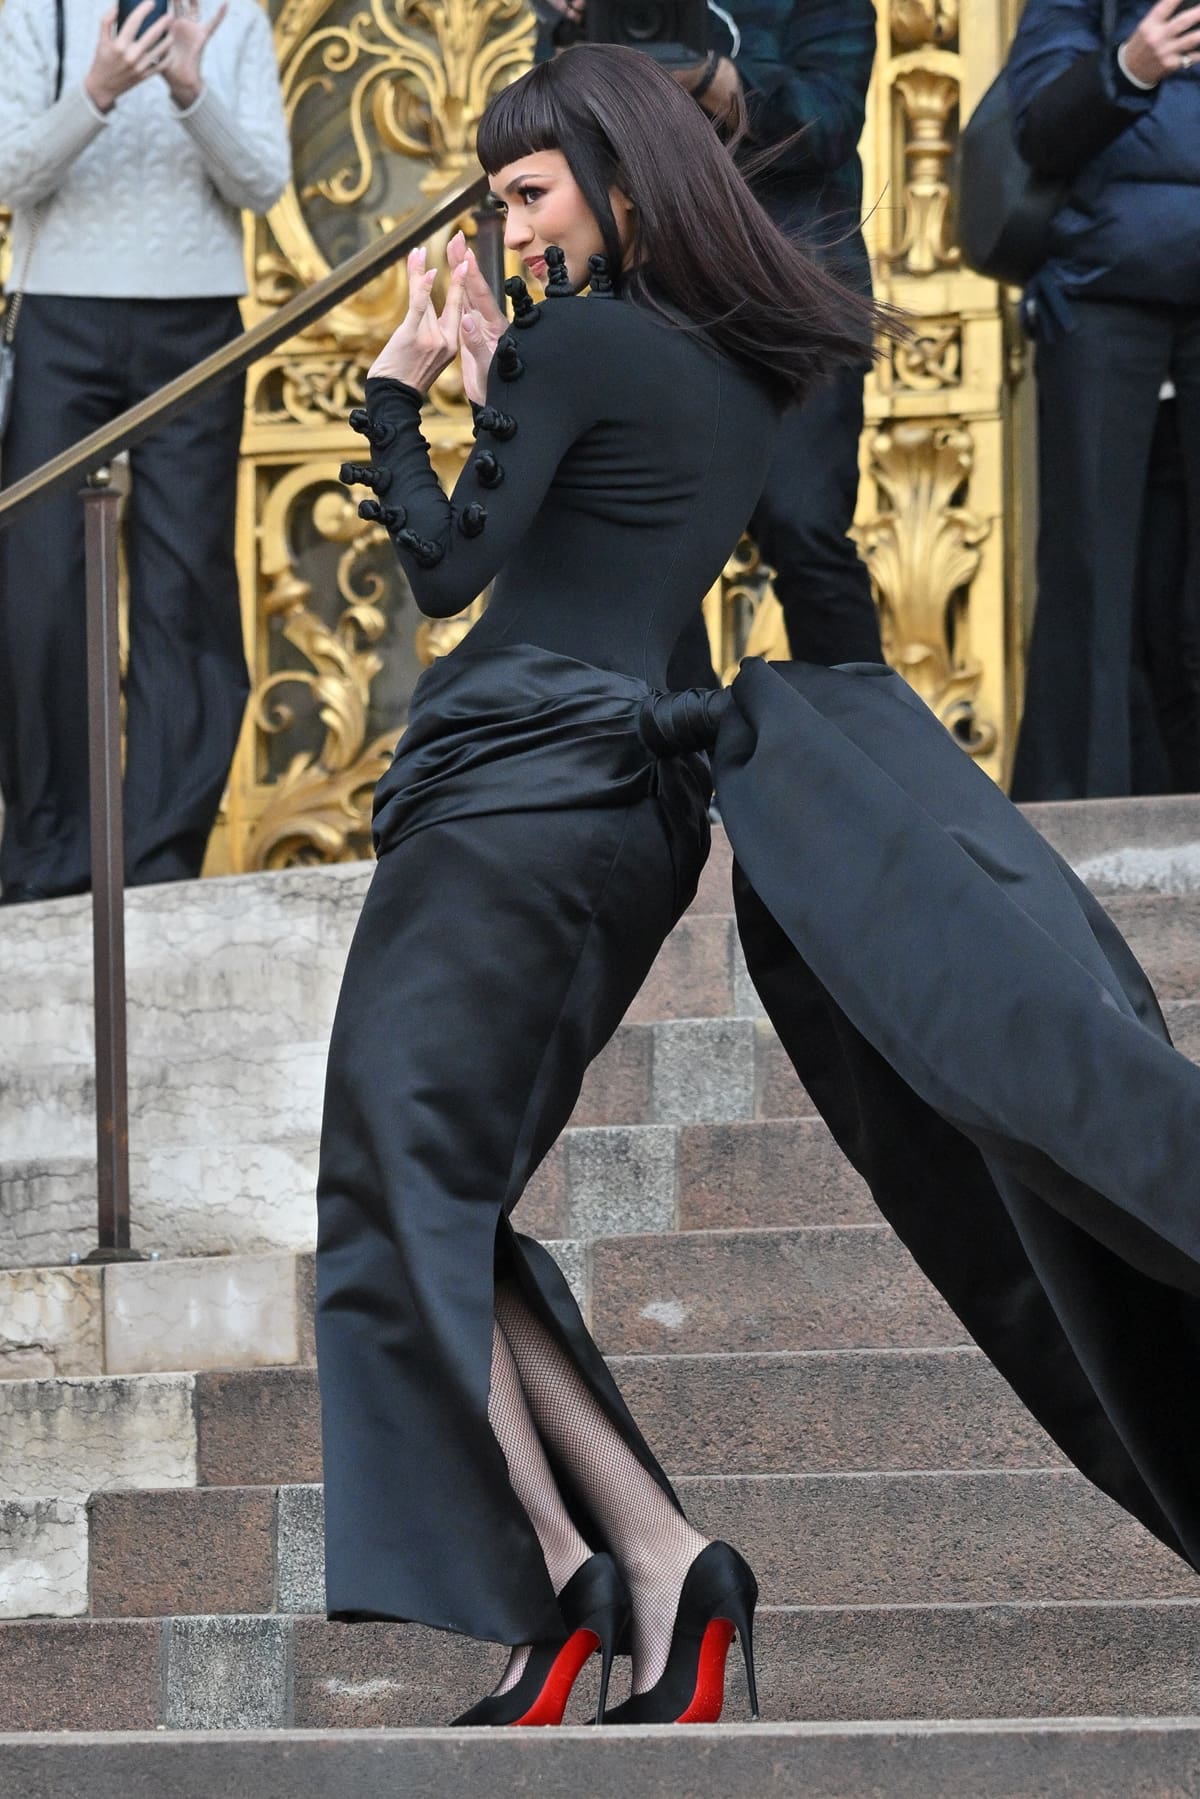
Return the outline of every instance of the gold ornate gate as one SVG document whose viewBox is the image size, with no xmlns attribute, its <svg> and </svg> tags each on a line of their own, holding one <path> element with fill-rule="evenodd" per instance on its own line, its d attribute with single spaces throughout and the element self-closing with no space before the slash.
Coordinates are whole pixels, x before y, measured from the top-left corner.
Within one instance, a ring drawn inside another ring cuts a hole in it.
<svg viewBox="0 0 1200 1799">
<path fill-rule="evenodd" d="M 915 341 L 894 350 L 869 380 L 856 534 L 879 597 L 887 653 L 973 756 L 999 780 L 1006 775 L 1019 699 L 1029 480 L 1020 345 L 1003 294 L 959 265 L 948 175 L 957 130 L 998 69 L 1021 0 L 879 0 L 879 45 L 863 147 L 869 240 L 879 292 L 914 318 Z M 366 854 L 369 793 L 402 724 L 419 666 L 462 636 L 472 620 L 421 621 L 380 526 L 364 525 L 336 477 L 339 462 L 360 447 L 344 419 L 361 394 L 365 370 L 404 304 L 403 271 L 394 271 L 254 370 L 247 394 L 237 549 L 254 690 L 223 813 L 205 867 L 212 873 Z M 535 27 L 523 0 L 269 0 L 293 142 L 295 181 L 268 219 L 247 225 L 251 323 L 470 167 L 474 128 L 489 95 L 529 63 Z M 749 544 L 742 544 L 705 606 L 715 657 L 727 669 L 746 651 L 786 654 L 781 617 Z M 470 414 L 453 369 L 437 383 L 425 425 L 441 475 L 451 481 L 470 444 Z"/>
<path fill-rule="evenodd" d="M 364 524 L 337 478 L 339 463 L 362 449 L 345 416 L 360 398 L 366 369 L 406 303 L 403 270 L 397 268 L 325 319 L 319 328 L 256 367 L 248 384 L 237 547 L 254 690 L 220 823 L 210 845 L 207 873 L 357 857 L 368 852 L 370 790 L 388 760 L 421 665 L 465 633 L 470 617 L 432 625 L 420 619 L 382 526 Z M 534 24 L 522 0 L 275 0 L 271 7 L 294 156 L 294 182 L 267 219 L 249 224 L 250 323 L 470 169 L 475 127 L 489 95 L 530 63 Z M 437 384 L 425 426 L 442 478 L 452 481 L 471 441 L 471 419 L 456 371 L 451 370 Z M 438 259 L 448 233 L 430 248 Z"/>
<path fill-rule="evenodd" d="M 875 199 L 867 229 L 879 291 L 914 319 L 915 342 L 895 348 L 869 382 L 857 535 L 880 601 L 886 654 L 964 745 L 999 780 L 1007 774 L 1020 699 L 1026 529 L 1023 445 L 1027 432 L 1019 383 L 1025 362 L 1011 302 L 995 284 L 963 269 L 955 242 L 948 169 L 958 129 L 995 76 L 1020 11 L 1019 0 L 887 0 L 880 8 L 880 41 L 863 149 L 867 194 Z"/>
</svg>

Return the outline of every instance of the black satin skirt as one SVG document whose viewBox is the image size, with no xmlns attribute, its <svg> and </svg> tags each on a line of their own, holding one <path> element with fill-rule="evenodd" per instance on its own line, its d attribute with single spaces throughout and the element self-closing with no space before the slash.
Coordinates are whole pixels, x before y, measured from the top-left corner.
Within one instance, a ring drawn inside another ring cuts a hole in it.
<svg viewBox="0 0 1200 1799">
<path fill-rule="evenodd" d="M 911 1252 L 1025 1403 L 1080 1469 L 1195 1567 L 1200 1560 L 1200 1072 L 1173 1050 L 1146 979 L 1101 908 L 897 676 L 881 667 L 748 663 L 728 693 L 654 696 L 641 683 L 527 646 L 472 654 L 469 643 L 423 676 L 409 729 L 376 797 L 378 864 L 352 949 L 332 1039 L 319 1187 L 318 1342 L 325 1448 L 329 1615 L 410 1619 L 506 1643 L 531 1642 L 559 1627 L 543 1560 L 486 1418 L 496 1269 L 516 1277 L 654 1478 L 671 1490 L 623 1403 L 552 1259 L 508 1223 L 528 1179 L 571 1114 L 588 1064 L 613 1032 L 694 890 L 707 848 L 705 749 L 736 856 L 736 910 L 750 973 L 811 1098 Z M 566 1497 L 594 1545 L 603 1541 L 562 1469 Z"/>
<path fill-rule="evenodd" d="M 327 1609 L 332 1617 L 409 1619 L 513 1645 L 556 1636 L 562 1626 L 538 1541 L 509 1483 L 506 1464 L 487 1420 L 496 1273 L 515 1277 L 652 1475 L 672 1492 L 622 1400 L 552 1257 L 508 1222 L 528 1180 L 572 1114 L 587 1067 L 616 1029 L 696 887 L 709 845 L 707 772 L 699 756 L 657 760 L 637 735 L 641 683 L 527 648 L 474 654 L 468 643 L 421 676 L 408 729 L 375 797 L 376 868 L 352 945 L 330 1045 L 318 1191 L 317 1334 L 325 1464 Z M 585 1537 L 603 1541 L 564 1469 L 556 1470 Z"/>
</svg>

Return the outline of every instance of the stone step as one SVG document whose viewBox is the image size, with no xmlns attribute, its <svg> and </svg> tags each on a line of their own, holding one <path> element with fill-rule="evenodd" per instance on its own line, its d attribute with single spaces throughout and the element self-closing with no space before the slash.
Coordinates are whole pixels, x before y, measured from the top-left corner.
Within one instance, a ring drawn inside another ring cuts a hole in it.
<svg viewBox="0 0 1200 1799">
<path fill-rule="evenodd" d="M 769 1024 L 746 1017 L 690 1017 L 682 1014 L 671 1019 L 624 1023 L 587 1072 L 574 1124 L 730 1122 L 740 1118 L 810 1116 L 814 1113 Z M 180 1178 L 168 1157 L 181 1143 L 196 1162 L 198 1150 L 211 1148 L 218 1119 L 220 1142 L 233 1147 L 314 1142 L 319 1134 L 326 1056 L 326 1043 L 314 1040 L 224 1054 L 130 1063 L 131 1143 L 135 1160 L 143 1159 L 142 1181 L 161 1168 Z M 72 1158 L 86 1161 L 94 1155 L 94 1088 L 91 1068 L 66 1063 L 57 1069 L 22 1067 L 5 1080 L 0 1126 L 0 1166 L 53 1167 Z M 776 1110 L 775 1094 L 785 1091 L 789 1103 Z M 203 1170 L 209 1179 L 222 1168 L 214 1162 Z"/>
<path fill-rule="evenodd" d="M 370 871 L 364 863 L 153 889 L 130 895 L 127 935 L 130 1052 L 134 1061 L 221 1058 L 228 1054 L 231 1018 L 236 1018 L 240 1050 L 295 1043 L 326 1044 L 345 958 Z M 34 1068 L 87 1069 L 92 1053 L 90 916 L 87 901 L 73 900 L 10 909 L 0 928 L 0 990 L 7 1015 L 0 1070 L 5 1076 Z M 722 835 L 697 900 L 667 942 L 629 1014 L 631 1021 L 762 1014 L 746 973 L 732 916 L 728 846 Z M 1200 998 L 1200 891 L 1182 872 L 1178 849 L 1167 873 L 1155 864 L 1161 883 L 1183 891 L 1132 890 L 1116 876 L 1104 901 L 1164 998 Z M 1200 839 L 1186 849 L 1200 867 Z"/>
<path fill-rule="evenodd" d="M 591 1328 L 603 1351 L 609 1355 L 829 1349 L 950 1347 L 968 1342 L 965 1331 L 889 1229 L 882 1225 L 693 1232 L 676 1236 L 646 1235 L 600 1239 L 591 1248 Z"/>
<path fill-rule="evenodd" d="M 219 1617 L 0 1624 L 0 1680 L 9 1731 L 195 1731 L 360 1730 L 376 1750 L 375 1778 L 354 1779 L 341 1756 L 320 1787 L 289 1786 L 288 1793 L 354 1793 L 356 1799 L 380 1799 L 398 1792 L 507 1791 L 496 1757 L 520 1739 L 568 1745 L 573 1732 L 467 1732 L 439 1740 L 484 1745 L 478 1786 L 380 1784 L 377 1731 L 441 1726 L 495 1682 L 505 1651 L 420 1627 L 384 1624 L 338 1625 L 317 1618 Z M 1200 1672 L 1195 1651 L 1200 1608 L 1195 1601 L 1103 1602 L 1020 1605 L 892 1606 L 761 1609 L 754 1632 L 764 1719 L 840 1720 L 1006 1718 L 1144 1715 L 1163 1718 L 1200 1713 Z M 946 1794 L 1016 1799 L 1077 1793 L 1084 1799 L 1190 1795 L 1193 1781 L 1147 1785 L 1144 1759 L 1135 1781 L 1127 1763 L 1127 1784 L 947 1786 Z M 672 1733 L 678 1756 L 692 1743 L 733 1740 L 744 1758 L 763 1731 L 731 1723 L 747 1716 L 743 1675 L 731 1659 L 726 1714 L 732 1725 Z M 1 1738 L 0 1791 L 26 1799 L 39 1790 L 63 1799 L 109 1791 L 94 1784 L 101 1757 L 87 1764 L 87 1786 L 39 1788 L 17 1778 L 19 1737 Z M 676 1761 L 661 1770 L 659 1785 L 624 1789 L 672 1799 L 682 1792 L 759 1792 L 763 1788 L 719 1782 L 709 1755 L 692 1786 Z M 870 1799 L 905 1792 L 927 1799 L 935 1788 L 901 1783 L 907 1766 L 894 1743 Z M 580 1731 L 578 1741 L 635 1744 L 643 1759 L 655 1738 L 643 1728 L 601 1733 Z M 567 1723 L 587 1720 L 594 1703 L 594 1661 L 573 1693 Z M 207 1799 L 268 1791 L 245 1769 L 246 1779 L 192 1790 Z M 145 1761 L 120 1795 L 184 1791 L 147 1782 Z M 576 1787 L 573 1792 L 623 1790 L 619 1778 Z M 623 1697 L 628 1675 L 618 1663 L 610 1699 Z M 814 1793 L 807 1780 L 771 1791 Z M 536 1778 L 538 1795 L 569 1791 Z M 1200 1772 L 1200 1741 L 1188 1766 Z"/>
<path fill-rule="evenodd" d="M 237 1069 L 218 1059 L 163 1063 L 132 1071 L 131 1185 L 134 1246 L 168 1256 L 309 1248 L 315 1237 L 314 1193 L 324 1074 L 324 1046 L 309 1044 L 246 1056 Z M 579 1128 L 814 1116 L 813 1109 L 770 1026 L 751 1019 L 699 1019 L 623 1025 L 589 1071 L 573 1121 Z M 0 1088 L 0 1268 L 54 1263 L 89 1251 L 95 1240 L 95 1184 L 91 1070 L 29 1070 Z M 575 1183 L 584 1195 L 597 1192 L 596 1156 L 633 1157 L 622 1183 L 628 1193 L 648 1178 L 659 1205 L 664 1181 L 674 1183 L 673 1162 L 665 1136 L 656 1150 L 646 1139 L 638 1150 L 615 1143 L 579 1150 Z M 563 1200 L 567 1149 L 559 1144 L 540 1179 L 559 1186 L 544 1202 L 553 1208 Z M 552 1234 L 558 1226 L 532 1221 L 527 1228 Z M 621 1173 L 611 1165 L 603 1177 L 622 1187 Z M 816 1163 L 823 1178 L 832 1164 L 828 1151 Z"/>
<path fill-rule="evenodd" d="M 578 1799 L 579 1794 L 622 1791 L 632 1799 L 667 1799 L 718 1792 L 732 1799 L 865 1799 L 1027 1799 L 1156 1799 L 1193 1793 L 1200 1782 L 1200 1722 L 1192 1718 L 1110 1717 L 1045 1720 L 695 1726 L 495 1732 L 389 1731 L 366 1735 L 329 1731 L 0 1735 L 0 1751 L 20 1799 L 128 1799 L 131 1793 L 171 1793 L 174 1799 L 219 1799 L 252 1792 L 260 1799 L 327 1799 L 334 1790 L 363 1799 L 393 1799 L 396 1794 L 437 1794 L 440 1799 L 477 1799 L 479 1792 L 537 1792 L 541 1799 Z"/>
<path fill-rule="evenodd" d="M 1134 890 L 1179 893 L 1200 893 L 1200 803 L 1195 796 L 1158 796 L 1154 797 L 1042 803 L 1021 807 L 1022 812 L 1094 892 L 1102 896 Z"/>
<path fill-rule="evenodd" d="M 1196 1000 L 1200 995 L 1200 894 L 1134 893 L 1105 895 L 1103 904 L 1147 973 L 1160 1000 Z"/>
<path fill-rule="evenodd" d="M 263 1061 L 295 1047 L 322 1067 L 355 910 L 340 891 L 338 908 L 321 901 L 311 909 L 311 920 L 285 948 L 269 887 L 259 920 L 257 890 L 247 896 L 247 920 L 226 919 L 199 932 L 197 945 L 177 944 L 142 996 L 131 972 L 129 1019 L 131 1083 L 153 1103 L 174 1069 L 195 1068 L 198 1085 L 220 1081 L 224 1069 L 235 1086 L 244 1060 Z M 0 1047 L 0 1077 L 14 1088 L 8 1112 L 24 1113 L 32 1101 L 64 1104 L 71 1116 L 91 1110 L 91 963 L 74 970 L 78 956 L 64 959 L 79 991 L 63 993 L 61 970 L 25 970 L 16 964 L 12 932 L 0 928 L 0 990 L 13 1020 Z M 762 1016 L 762 1006 L 748 977 L 731 912 L 689 912 L 669 938 L 627 1016 L 630 1023 Z M 1200 999 L 1200 894 L 1120 893 L 1105 897 L 1106 906 L 1145 967 L 1161 1000 Z M 0 1160 L 25 1153 L 16 1121 L 0 1130 Z M 231 1020 L 236 1020 L 236 1050 L 230 1048 Z M 296 1099 L 305 1105 L 308 1089 L 301 1084 Z"/>
<path fill-rule="evenodd" d="M 14 1379 L 133 1374 L 312 1362 L 314 1256 L 281 1253 L 255 1256 L 206 1256 L 99 1266 L 0 1270 L 0 1376 Z"/>
<path fill-rule="evenodd" d="M 370 877 L 370 864 L 357 863 L 135 890 L 127 895 L 126 949 L 130 1054 L 135 1058 L 222 1056 L 229 1044 L 232 1017 L 241 1049 L 277 1043 L 327 1041 L 350 941 Z M 0 1074 L 26 1066 L 89 1065 L 93 1052 L 91 916 L 87 899 L 76 899 L 9 908 L 0 924 L 0 993 L 7 1027 L 0 1049 Z M 696 898 L 635 1005 L 635 1018 L 672 1016 L 660 1009 L 678 981 L 695 997 L 694 1015 L 729 1012 L 735 995 L 729 846 L 721 833 Z"/>
<path fill-rule="evenodd" d="M 611 1367 L 636 1417 L 671 1475 L 1051 1466 L 1060 1460 L 1058 1452 L 977 1349 L 954 1349 L 612 1357 Z M 299 1368 L 201 1374 L 195 1384 L 197 1481 L 203 1486 L 281 1485 L 321 1479 L 319 1408 L 315 1370 Z"/>
<path fill-rule="evenodd" d="M 610 1363 L 633 1411 L 672 1476 L 936 1469 L 1024 1468 L 1056 1465 L 1060 1455 L 978 1350 L 853 1350 L 613 1357 Z M 83 1502 L 90 1493 L 118 1488 L 270 1486 L 316 1482 L 321 1478 L 319 1397 L 313 1366 L 51 1380 L 15 1380 L 0 1384 L 0 1432 L 6 1445 L 0 1500 Z"/>
<path fill-rule="evenodd" d="M 131 1235 L 134 1248 L 166 1257 L 264 1253 L 310 1249 L 315 1241 L 315 1203 L 319 1116 L 307 1116 L 302 1132 L 274 1141 L 227 1141 L 209 1118 L 209 1141 L 175 1143 L 130 1153 Z M 97 1244 L 94 1125 L 86 1118 L 70 1127 L 77 1146 L 71 1153 L 37 1153 L 0 1162 L 0 1268 L 32 1268 L 87 1255 Z M 185 1131 L 183 1119 L 179 1135 L 199 1136 L 203 1121 L 198 1114 Z M 260 1117 L 260 1130 L 264 1135 L 270 1121 Z M 87 1147 L 77 1140 L 90 1133 Z"/>
<path fill-rule="evenodd" d="M 745 1120 L 735 1124 L 574 1127 L 565 1132 L 533 1179 L 514 1216 L 519 1229 L 535 1236 L 587 1241 L 615 1233 L 683 1231 L 741 1226 L 879 1223 L 879 1216 L 866 1185 L 845 1160 L 822 1121 L 812 1119 Z"/>
<path fill-rule="evenodd" d="M 1128 1600 L 1200 1597 L 1200 1579 L 1072 1469 L 906 1473 L 685 1477 L 676 1486 L 690 1517 L 707 1535 L 734 1540 L 755 1568 L 765 1605 L 814 1605 L 1008 1603 L 1105 1597 Z M 10 1502 L 0 1511 L 5 1537 L 4 1615 L 135 1617 L 255 1612 L 324 1612 L 323 1489 L 309 1486 L 174 1489 L 97 1493 L 85 1504 L 63 1500 Z"/>
<path fill-rule="evenodd" d="M 126 952 L 130 1047 L 134 1056 L 220 1054 L 229 1046 L 231 1016 L 237 1019 L 238 1043 L 304 1041 L 327 1034 L 349 943 L 371 874 L 370 864 L 358 863 L 136 889 L 126 895 Z M 6 1018 L 5 1057 L 12 1063 L 89 1061 L 92 1047 L 91 907 L 87 897 L 7 908 L 0 926 L 0 992 Z"/>
<path fill-rule="evenodd" d="M 882 1223 L 638 1234 L 582 1239 L 542 1239 L 560 1264 L 605 1353 L 643 1355 L 842 1349 L 942 1348 L 967 1342 L 964 1332 L 887 1226 Z M 0 1389 L 0 1415 L 15 1419 L 26 1405 L 40 1421 L 54 1416 L 67 1434 L 120 1376 L 282 1366 L 313 1361 L 313 1257 L 282 1255 L 198 1257 L 112 1267 L 8 1271 L 0 1276 L 0 1298 L 17 1297 L 0 1341 L 14 1352 Z M 29 1440 L 43 1453 L 52 1441 L 40 1425 Z M 81 1370 L 56 1384 L 60 1363 Z"/>
<path fill-rule="evenodd" d="M 610 1366 L 636 1419 L 671 1476 L 782 1475 L 928 1470 L 1041 1469 L 1063 1464 L 1062 1455 L 978 1348 L 803 1351 L 768 1354 L 647 1355 L 610 1358 Z"/>
<path fill-rule="evenodd" d="M 588 1237 L 611 1229 L 694 1228 L 867 1221 L 875 1215 L 865 1188 L 833 1145 L 768 1023 L 748 1019 L 699 1019 L 623 1025 L 589 1071 L 571 1129 L 554 1147 L 523 1200 L 518 1221 L 533 1235 Z M 134 1244 L 167 1257 L 307 1249 L 313 1241 L 322 1059 L 299 1050 L 252 1082 L 258 1098 L 249 1109 L 260 1139 L 242 1142 L 225 1132 L 214 1142 L 205 1104 L 216 1104 L 211 1086 L 188 1093 L 188 1066 L 156 1071 L 157 1100 L 136 1122 L 132 1167 Z M 53 1110 L 56 1151 L 0 1162 L 0 1267 L 38 1266 L 88 1252 L 95 1240 L 95 1177 L 89 1122 L 70 1118 L 65 1102 Z M 1175 1042 L 1200 1061 L 1200 1002 L 1167 1002 L 1165 1008 Z M 263 1141 L 272 1093 L 289 1093 L 282 1122 L 295 1128 L 279 1141 Z M 173 1139 L 139 1153 L 136 1136 L 170 1130 Z M 64 1132 L 70 1132 L 80 1153 L 60 1153 Z M 206 1133 L 206 1141 L 179 1142 Z"/>
<path fill-rule="evenodd" d="M 656 1228 L 675 1207 L 681 1228 L 867 1220 L 874 1215 L 865 1189 L 832 1144 L 769 1025 L 762 1021 L 701 1019 L 623 1025 L 588 1073 L 570 1134 L 555 1145 L 524 1200 L 518 1219 L 531 1234 L 588 1237 L 605 1228 Z M 254 1111 L 260 1139 L 243 1142 L 224 1136 L 213 1142 L 210 1119 L 187 1089 L 187 1067 L 173 1070 L 172 1112 L 150 1113 L 134 1130 L 166 1129 L 165 1117 L 174 1116 L 174 1140 L 132 1156 L 134 1245 L 169 1257 L 309 1248 L 314 1240 L 320 1058 L 294 1056 L 288 1078 L 306 1083 L 307 1103 L 299 1106 L 294 1083 L 285 1120 L 295 1131 L 280 1141 L 260 1140 L 270 1113 Z M 0 1267 L 38 1266 L 88 1252 L 95 1240 L 95 1178 L 90 1123 L 69 1120 L 66 1106 L 56 1108 L 56 1151 L 0 1163 Z M 1200 1002 L 1166 1002 L 1165 1010 L 1178 1047 L 1200 1061 Z M 80 1153 L 61 1154 L 62 1133 L 69 1128 Z M 179 1137 L 204 1133 L 207 1141 L 180 1144 Z"/>
</svg>

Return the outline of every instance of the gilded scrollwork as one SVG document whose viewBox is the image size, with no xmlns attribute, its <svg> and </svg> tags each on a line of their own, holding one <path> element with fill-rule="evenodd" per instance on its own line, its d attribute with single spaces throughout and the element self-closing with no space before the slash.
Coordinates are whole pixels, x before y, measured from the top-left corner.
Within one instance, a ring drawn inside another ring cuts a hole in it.
<svg viewBox="0 0 1200 1799">
<path fill-rule="evenodd" d="M 387 159 L 399 157 L 420 172 L 415 191 L 426 196 L 448 185 L 470 166 L 477 123 L 491 95 L 530 63 L 536 23 L 524 0 L 369 0 L 342 24 L 324 23 L 331 0 L 286 0 L 275 29 L 285 106 L 295 136 L 306 103 L 318 98 L 336 108 L 344 149 L 333 168 L 289 189 L 269 218 L 274 245 L 263 246 L 256 259 L 257 298 L 271 305 L 329 270 L 307 216 L 307 204 L 317 198 L 349 217 L 365 204 Z M 404 271 L 391 269 L 330 314 L 316 332 L 346 346 L 378 347 L 396 317 L 404 296 Z M 398 222 L 392 213 L 378 212 L 378 224 L 386 229 Z"/>
<path fill-rule="evenodd" d="M 337 486 L 337 465 L 312 464 L 293 470 L 272 490 L 263 509 L 261 562 L 264 621 L 278 620 L 282 636 L 310 666 L 278 669 L 259 681 L 249 709 L 254 727 L 265 737 L 276 737 L 296 725 L 296 707 L 285 695 L 298 689 L 320 722 L 324 736 L 317 755 L 297 751 L 271 789 L 248 842 L 245 866 L 256 869 L 280 867 L 296 862 L 350 860 L 367 852 L 370 792 L 388 762 L 396 733 L 389 731 L 367 741 L 371 683 L 383 664 L 375 647 L 386 629 L 382 578 L 364 565 L 364 552 L 387 536 L 377 525 L 364 525 L 351 498 Z M 334 624 L 328 624 L 313 604 L 313 587 L 298 574 L 293 528 L 302 498 L 313 529 L 322 540 L 342 546 L 337 563 L 336 588 L 344 605 Z"/>
<path fill-rule="evenodd" d="M 896 421 L 874 433 L 869 472 L 881 498 L 878 513 L 855 531 L 881 606 L 881 622 L 886 656 L 973 755 L 988 755 L 996 745 L 997 729 L 978 715 L 978 697 L 983 675 L 982 663 L 971 654 L 966 641 L 966 594 L 982 560 L 979 547 L 991 527 L 966 504 L 974 457 L 973 437 L 964 422 Z"/>
<path fill-rule="evenodd" d="M 906 170 L 903 186 L 903 232 L 899 243 L 880 252 L 883 260 L 913 275 L 930 275 L 940 270 L 958 268 L 961 259 L 959 248 L 947 239 L 951 193 L 946 168 L 953 149 L 951 122 L 958 105 L 959 89 L 957 57 L 931 50 L 918 59 L 902 58 L 893 78 L 893 91 L 901 110 L 905 130 L 904 155 Z"/>
<path fill-rule="evenodd" d="M 254 411 L 256 419 L 267 423 L 284 421 L 311 428 L 343 424 L 350 410 L 363 402 L 365 368 L 361 358 L 341 356 L 311 357 L 291 356 L 264 370 L 254 389 Z"/>
<path fill-rule="evenodd" d="M 891 349 L 892 370 L 896 386 L 915 392 L 933 392 L 954 387 L 960 382 L 962 359 L 962 318 L 925 316 L 912 319 L 913 337 L 893 343 Z"/>
<path fill-rule="evenodd" d="M 457 619 L 403 626 L 406 587 L 384 533 L 359 519 L 353 499 L 335 486 L 338 463 L 361 452 L 345 418 L 362 399 L 366 370 L 406 304 L 405 270 L 398 264 L 251 372 L 245 449 L 256 473 L 244 492 L 252 495 L 254 568 L 243 562 L 257 645 L 251 720 L 235 777 L 247 798 L 230 812 L 241 820 L 231 858 L 238 867 L 279 867 L 295 861 L 335 860 L 369 853 L 369 793 L 390 755 L 420 663 L 453 647 L 482 609 L 479 602 Z M 477 122 L 491 95 L 531 61 L 536 23 L 524 0 L 281 0 L 273 26 L 284 100 L 293 141 L 297 178 L 268 217 L 249 230 L 253 306 L 260 314 L 309 285 L 373 234 L 390 229 L 425 197 L 459 180 L 471 167 Z M 455 370 L 436 385 L 424 422 L 440 478 L 451 484 L 471 441 L 471 418 Z M 442 261 L 449 225 L 428 246 L 432 261 Z"/>
</svg>

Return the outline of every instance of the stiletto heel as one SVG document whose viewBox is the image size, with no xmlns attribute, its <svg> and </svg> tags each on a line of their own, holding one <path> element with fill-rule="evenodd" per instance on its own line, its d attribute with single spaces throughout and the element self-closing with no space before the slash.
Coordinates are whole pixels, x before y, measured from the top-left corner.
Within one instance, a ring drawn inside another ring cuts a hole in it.
<svg viewBox="0 0 1200 1799">
<path fill-rule="evenodd" d="M 757 1582 L 751 1589 L 741 1587 L 727 1599 L 725 1608 L 740 1640 L 743 1656 L 752 1719 L 758 1720 L 759 1712 L 753 1644 L 753 1623 L 755 1606 L 757 1599 Z"/>
<path fill-rule="evenodd" d="M 603 1723 L 713 1723 L 719 1720 L 723 1708 L 725 1664 L 735 1634 L 741 1638 L 752 1716 L 759 1716 L 753 1649 L 753 1617 L 758 1595 L 757 1581 L 747 1563 L 729 1544 L 720 1541 L 709 1544 L 693 1562 L 683 1583 L 666 1665 L 657 1685 L 605 1713 Z"/>
<path fill-rule="evenodd" d="M 581 1565 L 558 1596 L 565 1631 L 559 1640 L 534 1644 L 521 1678 L 507 1692 L 487 1696 L 452 1722 L 456 1726 L 548 1726 L 560 1724 L 576 1680 L 591 1656 L 599 1649 L 602 1658 L 598 1720 L 602 1722 L 615 1648 L 630 1618 L 629 1593 L 613 1559 L 605 1553 L 596 1553 Z"/>
<path fill-rule="evenodd" d="M 621 1626 L 617 1624 L 601 1641 L 601 1654 L 602 1658 L 597 1709 L 595 1723 L 602 1723 L 604 1719 L 612 1667 Z"/>
</svg>

